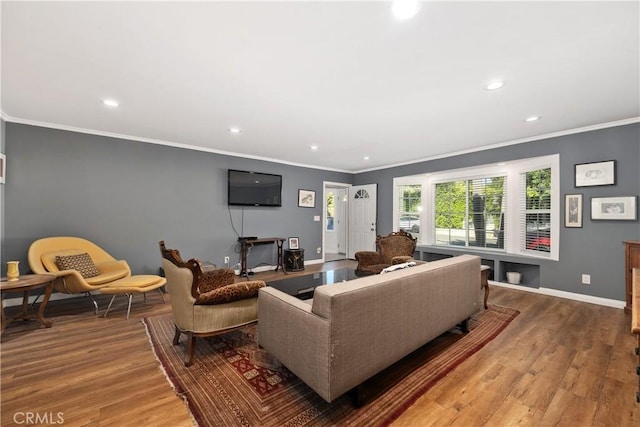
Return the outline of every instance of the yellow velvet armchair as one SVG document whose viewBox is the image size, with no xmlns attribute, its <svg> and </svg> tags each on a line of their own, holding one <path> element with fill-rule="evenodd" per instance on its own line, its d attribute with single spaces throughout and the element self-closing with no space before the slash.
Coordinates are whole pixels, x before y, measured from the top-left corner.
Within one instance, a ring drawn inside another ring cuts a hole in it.
<svg viewBox="0 0 640 427">
<path fill-rule="evenodd" d="M 49 273 L 57 277 L 54 284 L 57 291 L 70 294 L 77 293 L 85 293 L 91 297 L 97 313 L 98 313 L 98 305 L 90 293 L 99 290 L 120 279 L 131 276 L 131 271 L 127 262 L 123 260 L 117 260 L 97 245 L 83 238 L 63 236 L 41 238 L 31 244 L 28 253 L 28 260 L 31 270 L 37 274 Z M 87 253 L 97 269 L 98 274 L 91 277 L 85 277 L 76 269 L 60 269 L 56 257 L 80 256 Z"/>
</svg>

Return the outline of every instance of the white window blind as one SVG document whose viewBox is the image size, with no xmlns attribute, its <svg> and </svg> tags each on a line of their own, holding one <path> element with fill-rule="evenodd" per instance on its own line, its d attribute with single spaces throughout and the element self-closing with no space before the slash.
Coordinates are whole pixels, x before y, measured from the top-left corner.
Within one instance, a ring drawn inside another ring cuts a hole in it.
<svg viewBox="0 0 640 427">
<path fill-rule="evenodd" d="M 507 202 L 507 181 L 505 176 L 487 176 L 472 179 L 435 183 L 434 211 L 435 225 L 435 244 L 500 249 L 504 249 L 505 235 L 505 222 Z"/>
<path fill-rule="evenodd" d="M 422 185 L 418 184 L 419 185 L 399 185 L 396 193 L 398 198 L 396 205 L 398 208 L 398 219 L 397 229 L 407 231 L 416 237 L 420 234 L 420 229 L 422 206 Z"/>
<path fill-rule="evenodd" d="M 552 248 L 551 235 L 551 214 L 552 210 L 551 177 L 551 168 L 544 168 L 520 173 L 520 208 L 519 216 L 520 252 L 531 252 L 541 255 L 549 254 Z"/>
</svg>

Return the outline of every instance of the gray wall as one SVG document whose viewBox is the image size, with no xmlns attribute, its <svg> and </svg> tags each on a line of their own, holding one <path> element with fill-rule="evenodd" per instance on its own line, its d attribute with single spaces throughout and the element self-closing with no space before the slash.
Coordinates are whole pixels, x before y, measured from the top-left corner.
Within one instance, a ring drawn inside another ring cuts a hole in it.
<svg viewBox="0 0 640 427">
<path fill-rule="evenodd" d="M 313 209 L 297 208 L 297 189 L 311 189 L 321 196 L 323 181 L 378 185 L 378 233 L 385 234 L 392 231 L 392 186 L 394 177 L 444 170 L 556 153 L 560 153 L 562 202 L 566 193 L 582 193 L 584 197 L 583 229 L 560 229 L 560 261 L 540 261 L 540 286 L 624 301 L 624 279 L 623 240 L 640 240 L 639 221 L 590 221 L 590 197 L 631 196 L 640 194 L 640 124 L 635 124 L 559 137 L 355 175 L 289 166 L 280 164 L 17 124 L 7 122 L 4 137 L 9 166 L 4 193 L 4 232 L 2 238 L 2 265 L 9 259 L 21 260 L 21 272 L 26 272 L 26 253 L 30 243 L 37 238 L 54 235 L 82 236 L 94 241 L 116 257 L 130 261 L 134 273 L 157 273 L 160 263 L 157 241 L 164 239 L 170 247 L 180 248 L 185 257 L 195 257 L 221 265 L 225 256 L 238 261 L 236 235 L 231 226 L 231 217 L 238 233 L 243 235 L 299 237 L 307 260 L 316 259 L 315 249 L 322 243 L 322 223 L 313 221 L 313 215 L 323 215 L 321 202 Z M 226 172 L 228 168 L 283 174 L 283 204 L 282 208 L 226 207 Z M 617 159 L 617 185 L 574 189 L 573 171 L 575 163 Z M 275 248 L 256 246 L 250 254 L 249 265 L 275 264 Z M 580 276 L 591 273 L 591 286 L 580 285 Z M 244 211 L 244 229 L 240 225 Z"/>
<path fill-rule="evenodd" d="M 180 249 L 184 258 L 195 257 L 222 266 L 225 256 L 230 256 L 232 264 L 239 261 L 237 237 L 232 227 L 232 220 L 238 234 L 265 237 L 299 237 L 307 261 L 319 257 L 314 249 L 322 245 L 322 223 L 313 221 L 313 215 L 322 215 L 322 204 L 319 200 L 314 209 L 297 207 L 297 189 L 315 190 L 321 199 L 323 181 L 351 182 L 352 175 L 203 152 L 11 123 L 6 124 L 7 154 L 11 164 L 5 188 L 6 205 L 5 209 L 6 233 L 2 239 L 2 265 L 9 259 L 21 260 L 21 272 L 26 273 L 28 266 L 26 256 L 30 243 L 41 237 L 61 235 L 81 236 L 95 242 L 117 258 L 128 260 L 135 274 L 157 273 L 160 265 L 158 240 L 165 240 L 169 247 Z M 281 174 L 283 179 L 281 208 L 227 207 L 227 172 L 228 168 Z M 275 265 L 275 245 L 254 246 L 249 257 L 249 268 L 264 264 Z"/>
<path fill-rule="evenodd" d="M 640 223 L 636 221 L 591 221 L 590 216 L 590 201 L 591 197 L 639 196 L 640 189 L 640 123 L 623 126 L 581 133 L 509 146 L 500 148 L 359 174 L 354 177 L 354 185 L 378 183 L 378 234 L 385 234 L 392 231 L 393 223 L 393 178 L 423 173 L 466 167 L 558 153 L 560 154 L 560 179 L 561 201 L 564 210 L 564 195 L 568 193 L 583 193 L 583 228 L 560 228 L 560 261 L 540 261 L 540 286 L 564 291 L 620 300 L 624 300 L 624 240 L 640 240 Z M 574 164 L 599 161 L 612 159 L 617 161 L 617 180 L 615 186 L 589 187 L 574 188 Z M 585 286 L 580 283 L 582 273 L 591 275 L 591 285 Z M 506 261 L 514 257 L 504 257 Z"/>
</svg>

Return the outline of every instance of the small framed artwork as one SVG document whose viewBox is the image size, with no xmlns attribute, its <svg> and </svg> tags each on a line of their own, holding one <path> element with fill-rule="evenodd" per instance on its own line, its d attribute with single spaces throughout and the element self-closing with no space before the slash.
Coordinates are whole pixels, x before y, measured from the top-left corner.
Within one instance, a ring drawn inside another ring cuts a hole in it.
<svg viewBox="0 0 640 427">
<path fill-rule="evenodd" d="M 591 163 L 575 164 L 575 187 L 600 186 L 611 185 L 615 185 L 616 177 L 615 172 L 616 164 L 616 160 L 611 160 L 607 161 Z"/>
<path fill-rule="evenodd" d="M 289 249 L 295 250 L 299 249 L 299 241 L 298 237 L 289 237 L 288 239 L 288 243 Z"/>
<path fill-rule="evenodd" d="M 591 200 L 591 220 L 637 220 L 637 196 L 631 196 L 629 197 L 615 197 L 593 198 Z"/>
<path fill-rule="evenodd" d="M 315 208 L 315 191 L 299 189 L 298 202 L 298 207 Z"/>
<path fill-rule="evenodd" d="M 583 208 L 583 194 L 565 194 L 565 227 L 570 228 L 582 228 Z"/>
<path fill-rule="evenodd" d="M 6 165 L 6 155 L 2 153 L 0 153 L 0 183 L 4 184 L 5 183 Z"/>
</svg>

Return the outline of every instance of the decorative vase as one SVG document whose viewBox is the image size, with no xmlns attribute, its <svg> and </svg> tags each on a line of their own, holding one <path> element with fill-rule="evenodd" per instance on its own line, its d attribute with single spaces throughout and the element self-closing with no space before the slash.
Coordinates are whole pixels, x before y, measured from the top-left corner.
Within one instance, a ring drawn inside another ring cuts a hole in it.
<svg viewBox="0 0 640 427">
<path fill-rule="evenodd" d="M 7 277 L 8 281 L 14 281 L 18 280 L 19 276 L 19 271 L 18 264 L 19 266 L 19 261 L 8 261 L 7 264 Z"/>
<path fill-rule="evenodd" d="M 507 280 L 508 283 L 513 284 L 519 285 L 521 281 L 521 273 L 517 272 L 506 272 Z"/>
</svg>

